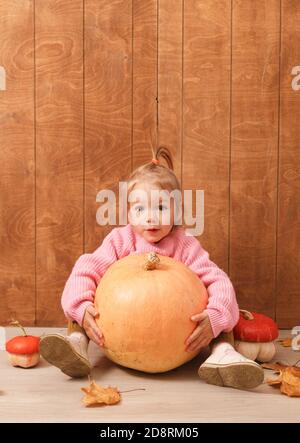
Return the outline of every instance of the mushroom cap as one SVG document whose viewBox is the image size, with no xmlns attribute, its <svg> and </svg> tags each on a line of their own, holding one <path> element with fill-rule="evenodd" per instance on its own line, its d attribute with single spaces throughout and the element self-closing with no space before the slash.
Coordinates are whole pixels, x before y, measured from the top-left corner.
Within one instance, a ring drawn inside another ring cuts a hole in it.
<svg viewBox="0 0 300 443">
<path fill-rule="evenodd" d="M 251 312 L 254 318 L 252 319 L 246 319 L 240 312 L 240 317 L 238 322 L 233 331 L 235 339 L 248 342 L 269 342 L 275 340 L 278 336 L 278 327 L 274 320 L 267 316 L 266 315 L 254 312 Z"/>
<path fill-rule="evenodd" d="M 6 344 L 6 351 L 10 353 L 19 354 L 31 354 L 38 353 L 39 351 L 39 347 L 40 337 L 32 336 L 17 336 L 9 340 Z"/>
</svg>

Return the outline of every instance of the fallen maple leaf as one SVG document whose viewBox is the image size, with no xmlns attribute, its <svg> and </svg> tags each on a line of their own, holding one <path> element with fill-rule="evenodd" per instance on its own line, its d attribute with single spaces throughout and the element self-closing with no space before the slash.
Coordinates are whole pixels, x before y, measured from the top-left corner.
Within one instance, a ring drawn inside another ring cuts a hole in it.
<svg viewBox="0 0 300 443">
<path fill-rule="evenodd" d="M 276 362 L 274 363 L 262 363 L 261 366 L 265 369 L 269 369 L 274 371 L 275 372 L 281 372 L 279 371 L 288 367 L 289 366 L 285 364 L 280 362 Z"/>
<path fill-rule="evenodd" d="M 118 403 L 121 399 L 120 393 L 118 389 L 113 387 L 104 388 L 97 384 L 92 380 L 87 388 L 83 387 L 80 389 L 87 394 L 85 396 L 83 399 L 84 406 L 89 406 L 99 404 L 103 404 L 110 405 Z"/>
<path fill-rule="evenodd" d="M 281 339 L 277 341 L 284 347 L 290 347 L 292 346 L 292 342 L 293 338 L 284 338 L 286 339 Z M 298 341 L 297 339 L 297 344 L 300 345 L 300 338 Z"/>
<path fill-rule="evenodd" d="M 267 382 L 268 385 L 280 388 L 282 381 L 282 374 L 280 374 L 280 376 L 278 378 L 274 379 L 268 379 Z"/>
<path fill-rule="evenodd" d="M 279 376 L 275 379 L 269 379 L 265 381 L 271 386 L 280 387 L 280 391 L 284 394 L 289 396 L 300 397 L 300 368 L 293 366 L 288 366 L 279 370 Z"/>
<path fill-rule="evenodd" d="M 277 341 L 284 347 L 291 347 L 292 339 L 293 338 L 287 338 L 285 339 L 281 339 Z"/>
</svg>

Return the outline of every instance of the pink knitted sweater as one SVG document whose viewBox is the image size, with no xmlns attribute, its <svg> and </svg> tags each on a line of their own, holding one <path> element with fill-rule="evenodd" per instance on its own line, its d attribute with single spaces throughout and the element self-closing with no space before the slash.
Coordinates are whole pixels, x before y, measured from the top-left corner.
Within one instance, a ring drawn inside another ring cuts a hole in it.
<svg viewBox="0 0 300 443">
<path fill-rule="evenodd" d="M 176 226 L 169 235 L 156 243 L 147 242 L 140 234 L 135 233 L 130 224 L 125 226 L 113 228 L 111 232 L 105 237 L 101 245 L 92 253 L 86 253 L 78 258 L 66 283 L 62 296 L 62 306 L 66 317 L 77 322 L 82 325 L 84 313 L 88 305 L 93 303 L 96 288 L 108 267 L 116 261 L 132 253 L 140 253 L 153 251 L 162 255 L 168 256 L 184 263 L 197 274 L 207 288 L 208 298 L 207 310 L 215 338 L 222 331 L 230 331 L 239 320 L 239 312 L 235 292 L 231 281 L 225 272 L 209 259 L 209 255 L 195 237 L 187 235 L 184 228 L 180 226 Z"/>
</svg>

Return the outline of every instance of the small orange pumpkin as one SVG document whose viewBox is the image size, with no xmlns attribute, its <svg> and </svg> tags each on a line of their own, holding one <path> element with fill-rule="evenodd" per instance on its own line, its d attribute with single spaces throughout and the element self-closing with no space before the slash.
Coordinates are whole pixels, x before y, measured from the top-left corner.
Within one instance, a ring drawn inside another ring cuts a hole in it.
<svg viewBox="0 0 300 443">
<path fill-rule="evenodd" d="M 208 298 L 205 286 L 196 274 L 189 268 L 181 262 L 169 257 L 156 254 L 152 252 L 140 254 L 134 253 L 119 260 L 109 267 L 101 280 L 96 292 L 95 305 L 100 315 L 97 321 L 105 339 L 104 351 L 108 358 L 123 366 L 151 373 L 165 372 L 179 366 L 195 357 L 199 351 L 189 352 L 185 350 L 185 341 L 197 325 L 189 318 L 194 314 L 202 312 L 206 307 Z"/>
</svg>

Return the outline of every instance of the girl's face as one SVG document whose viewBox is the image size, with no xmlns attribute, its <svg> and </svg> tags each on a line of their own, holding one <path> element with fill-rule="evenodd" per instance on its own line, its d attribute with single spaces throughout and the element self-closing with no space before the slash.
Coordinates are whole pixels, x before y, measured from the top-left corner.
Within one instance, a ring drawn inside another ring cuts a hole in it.
<svg viewBox="0 0 300 443">
<path fill-rule="evenodd" d="M 163 238 L 169 234 L 174 224 L 174 198 L 170 199 L 168 191 L 164 190 L 157 186 L 143 182 L 136 185 L 129 195 L 130 202 L 129 217 L 129 222 L 132 224 L 134 231 L 141 235 L 146 241 L 153 243 L 159 242 Z"/>
</svg>

